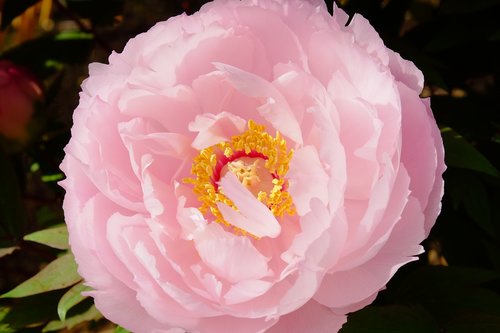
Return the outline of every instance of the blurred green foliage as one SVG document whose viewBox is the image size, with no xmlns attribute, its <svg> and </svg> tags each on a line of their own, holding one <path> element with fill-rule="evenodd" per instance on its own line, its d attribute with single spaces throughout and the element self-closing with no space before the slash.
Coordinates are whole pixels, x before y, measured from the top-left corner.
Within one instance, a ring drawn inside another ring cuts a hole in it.
<svg viewBox="0 0 500 333">
<path fill-rule="evenodd" d="M 500 332 L 500 181 L 499 177 L 500 161 L 500 0 L 343 0 L 339 5 L 351 15 L 359 12 L 372 23 L 386 44 L 423 70 L 426 80 L 425 96 L 430 96 L 434 114 L 441 128 L 446 150 L 445 194 L 442 212 L 425 245 L 427 251 L 420 260 L 402 268 L 372 305 L 351 315 L 341 333 L 406 332 L 410 333 L 439 332 L 455 333 L 470 332 Z M 194 13 L 206 0 L 175 0 L 169 1 L 99 0 L 0 0 L 1 21 L 0 44 L 0 60 L 8 59 L 31 70 L 44 87 L 45 96 L 30 124 L 30 140 L 22 144 L 0 137 L 0 295 L 0 333 L 54 331 L 75 327 L 92 332 L 111 327 L 81 292 L 87 290 L 76 273 L 74 261 L 68 250 L 62 207 L 63 190 L 55 182 L 63 177 L 58 167 L 64 155 L 63 148 L 69 139 L 72 113 L 77 104 L 80 83 L 87 74 L 88 63 L 94 61 L 105 62 L 111 50 L 120 51 L 128 39 L 146 30 L 156 22 L 184 12 Z M 34 5 L 41 14 L 50 4 L 50 16 L 22 40 L 15 39 L 28 17 L 21 15 Z M 118 326 L 114 332 L 127 332 Z M 326 1 L 332 11 L 332 1 Z"/>
</svg>

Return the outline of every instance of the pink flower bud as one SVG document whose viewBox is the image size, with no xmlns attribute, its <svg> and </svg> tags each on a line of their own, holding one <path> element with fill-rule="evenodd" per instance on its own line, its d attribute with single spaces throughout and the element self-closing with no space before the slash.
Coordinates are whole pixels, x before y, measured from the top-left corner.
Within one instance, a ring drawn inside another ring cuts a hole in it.
<svg viewBox="0 0 500 333">
<path fill-rule="evenodd" d="M 24 141 L 28 138 L 27 125 L 34 111 L 34 102 L 40 99 L 42 95 L 41 87 L 32 75 L 22 68 L 9 61 L 0 61 L 0 135 L 12 139 Z"/>
</svg>

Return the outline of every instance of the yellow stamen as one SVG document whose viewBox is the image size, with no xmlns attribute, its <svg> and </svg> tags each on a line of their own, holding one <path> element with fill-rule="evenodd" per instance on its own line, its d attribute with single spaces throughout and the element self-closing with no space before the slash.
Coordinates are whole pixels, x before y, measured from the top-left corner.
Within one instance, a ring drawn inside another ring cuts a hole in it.
<svg viewBox="0 0 500 333">
<path fill-rule="evenodd" d="M 274 137 L 267 133 L 264 126 L 255 124 L 252 120 L 248 120 L 248 130 L 241 134 L 231 137 L 230 141 L 222 142 L 210 147 L 201 150 L 198 156 L 194 158 L 191 172 L 194 177 L 183 179 L 185 183 L 194 184 L 193 190 L 201 204 L 199 208 L 203 214 L 211 213 L 217 222 L 228 225 L 217 206 L 218 201 L 238 210 L 231 200 L 224 195 L 223 188 L 219 188 L 218 183 L 224 172 L 231 172 L 237 176 L 240 182 L 252 192 L 260 202 L 266 205 L 275 216 L 280 217 L 286 214 L 293 216 L 296 212 L 291 196 L 286 190 L 287 184 L 285 176 L 288 171 L 290 161 L 293 155 L 293 150 L 288 151 L 285 139 L 283 139 L 278 131 Z M 244 234 L 247 232 L 238 229 L 237 231 Z"/>
</svg>

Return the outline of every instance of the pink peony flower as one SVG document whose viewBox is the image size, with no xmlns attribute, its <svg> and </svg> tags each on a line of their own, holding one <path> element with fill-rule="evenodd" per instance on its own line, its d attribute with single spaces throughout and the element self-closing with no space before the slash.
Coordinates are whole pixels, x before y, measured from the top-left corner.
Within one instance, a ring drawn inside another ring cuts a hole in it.
<svg viewBox="0 0 500 333">
<path fill-rule="evenodd" d="M 28 138 L 27 125 L 34 111 L 34 103 L 41 98 L 42 94 L 41 88 L 32 75 L 23 69 L 8 61 L 0 61 L 0 134 L 10 139 L 25 141 Z"/>
<path fill-rule="evenodd" d="M 423 75 L 413 64 L 387 48 L 367 21 L 358 14 L 347 27 L 347 15 L 336 7 L 332 18 L 322 1 L 286 0 L 215 0 L 191 16 L 182 15 L 160 23 L 128 42 L 122 54 L 112 53 L 108 65 L 91 64 L 89 78 L 83 83 L 80 103 L 74 114 L 74 124 L 62 168 L 68 177 L 62 184 L 67 192 L 64 203 L 72 250 L 97 307 L 107 318 L 134 332 L 288 332 L 338 332 L 348 313 L 370 304 L 400 266 L 415 259 L 440 210 L 444 170 L 442 142 L 427 100 L 418 98 L 423 85 Z"/>
</svg>

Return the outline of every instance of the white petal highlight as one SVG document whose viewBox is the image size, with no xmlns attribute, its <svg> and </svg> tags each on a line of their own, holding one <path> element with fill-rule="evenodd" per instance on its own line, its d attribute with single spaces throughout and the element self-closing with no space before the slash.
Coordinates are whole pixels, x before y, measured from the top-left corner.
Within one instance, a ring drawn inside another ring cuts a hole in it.
<svg viewBox="0 0 500 333">
<path fill-rule="evenodd" d="M 219 183 L 225 194 L 235 204 L 239 211 L 237 211 L 225 204 L 221 203 L 216 203 L 225 220 L 232 225 L 248 232 L 257 237 L 268 237 L 275 238 L 281 233 L 281 227 L 276 218 L 267 207 L 255 198 L 252 193 L 245 188 L 239 181 L 235 175 L 230 172 L 222 177 Z"/>
</svg>

